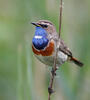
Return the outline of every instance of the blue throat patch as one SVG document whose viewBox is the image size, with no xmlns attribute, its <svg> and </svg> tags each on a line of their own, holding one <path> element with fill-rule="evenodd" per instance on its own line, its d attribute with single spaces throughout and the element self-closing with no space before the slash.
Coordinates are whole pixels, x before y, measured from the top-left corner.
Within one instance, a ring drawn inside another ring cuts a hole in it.
<svg viewBox="0 0 90 100">
<path fill-rule="evenodd" d="M 37 50 L 41 50 L 45 48 L 48 44 L 49 40 L 47 38 L 47 34 L 48 34 L 45 29 L 44 29 L 40 27 L 36 27 L 35 34 L 32 40 L 32 42 L 34 46 Z"/>
</svg>

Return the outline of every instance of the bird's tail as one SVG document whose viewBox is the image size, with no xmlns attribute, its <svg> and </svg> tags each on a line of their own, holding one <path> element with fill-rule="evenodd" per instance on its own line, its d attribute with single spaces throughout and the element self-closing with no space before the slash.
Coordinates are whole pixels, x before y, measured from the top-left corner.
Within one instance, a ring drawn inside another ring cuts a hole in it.
<svg viewBox="0 0 90 100">
<path fill-rule="evenodd" d="M 76 58 L 72 57 L 71 57 L 70 61 L 74 62 L 75 64 L 81 67 L 83 66 L 83 63 L 77 60 Z"/>
</svg>

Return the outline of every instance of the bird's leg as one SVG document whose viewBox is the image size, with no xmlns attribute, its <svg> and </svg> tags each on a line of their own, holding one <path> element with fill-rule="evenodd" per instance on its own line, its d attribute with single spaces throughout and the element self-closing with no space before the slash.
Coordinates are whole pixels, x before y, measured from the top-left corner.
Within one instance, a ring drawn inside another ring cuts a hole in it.
<svg viewBox="0 0 90 100">
<path fill-rule="evenodd" d="M 55 75 L 56 77 L 56 71 L 57 71 L 59 67 L 58 66 L 54 69 L 53 67 L 51 71 L 52 76 Z"/>
<path fill-rule="evenodd" d="M 51 77 L 52 75 L 52 68 L 46 65 L 46 68 L 48 72 L 50 75 Z"/>
<path fill-rule="evenodd" d="M 55 75 L 56 75 L 56 73 L 53 67 L 51 71 L 52 76 Z"/>
</svg>

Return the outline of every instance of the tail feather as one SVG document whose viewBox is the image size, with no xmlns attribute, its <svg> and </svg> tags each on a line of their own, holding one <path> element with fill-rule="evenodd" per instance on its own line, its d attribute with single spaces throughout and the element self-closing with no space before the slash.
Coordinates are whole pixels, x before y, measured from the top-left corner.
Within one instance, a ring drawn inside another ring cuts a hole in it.
<svg viewBox="0 0 90 100">
<path fill-rule="evenodd" d="M 77 65 L 81 67 L 83 66 L 83 63 L 77 60 L 76 58 L 72 57 L 70 60 L 72 61 Z"/>
</svg>

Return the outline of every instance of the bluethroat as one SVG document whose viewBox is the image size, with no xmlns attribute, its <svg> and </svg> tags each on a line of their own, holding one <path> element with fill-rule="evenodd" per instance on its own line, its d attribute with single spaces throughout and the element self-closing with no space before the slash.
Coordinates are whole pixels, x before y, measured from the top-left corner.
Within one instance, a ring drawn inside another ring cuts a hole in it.
<svg viewBox="0 0 90 100">
<path fill-rule="evenodd" d="M 69 48 L 65 45 L 64 41 L 61 39 L 56 31 L 56 29 L 53 23 L 47 20 L 40 20 L 37 22 L 32 22 L 32 24 L 36 27 L 34 36 L 32 40 L 32 50 L 35 55 L 40 61 L 46 65 L 53 66 L 54 62 L 55 54 L 56 50 L 58 50 L 56 64 L 58 67 L 62 65 L 65 62 L 69 60 L 70 61 L 81 67 L 83 66 L 83 63 L 78 60 L 77 59 L 73 57 L 72 53 Z M 56 44 L 57 42 L 57 46 Z"/>
</svg>

